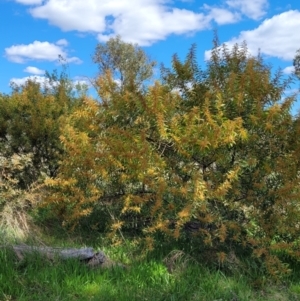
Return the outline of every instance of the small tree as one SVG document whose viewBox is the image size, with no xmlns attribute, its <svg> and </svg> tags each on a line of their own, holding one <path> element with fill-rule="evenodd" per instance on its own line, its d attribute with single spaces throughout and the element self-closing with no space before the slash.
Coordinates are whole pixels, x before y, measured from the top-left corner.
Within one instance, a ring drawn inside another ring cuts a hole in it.
<svg viewBox="0 0 300 301">
<path fill-rule="evenodd" d="M 24 85 L 18 86 L 14 86 L 11 95 L 1 95 L 0 100 L 1 111 L 0 116 L 1 125 L 0 132 L 1 154 L 8 157 L 14 154 L 33 154 L 32 161 L 33 165 L 26 173 L 26 178 L 20 179 L 20 185 L 24 188 L 37 180 L 42 173 L 49 176 L 55 176 L 58 166 L 59 157 L 63 150 L 59 141 L 60 131 L 60 122 L 63 122 L 63 118 L 68 115 L 75 106 L 79 105 L 80 101 L 71 95 L 71 86 L 69 81 L 65 75 L 58 77 L 56 73 L 51 74 L 53 75 L 48 74 L 48 85 L 43 86 L 33 80 L 28 80 Z"/>
<path fill-rule="evenodd" d="M 98 44 L 93 57 L 93 61 L 98 65 L 99 71 L 99 75 L 104 75 L 107 71 L 111 72 L 114 79 L 117 83 L 119 88 L 122 90 L 137 88 L 142 88 L 143 84 L 152 77 L 155 64 L 138 45 L 134 45 L 130 43 L 126 43 L 122 41 L 120 36 L 109 39 L 107 43 L 103 44 Z"/>
<path fill-rule="evenodd" d="M 278 270 L 287 271 L 275 255 L 281 252 L 297 257 L 299 206 L 299 188 L 298 165 L 294 165 L 296 153 L 296 145 L 291 138 L 297 128 L 290 113 L 294 97 L 283 98 L 283 93 L 290 81 L 281 80 L 280 72 L 273 77 L 270 69 L 261 58 L 249 56 L 246 45 L 235 46 L 230 50 L 216 42 L 205 72 L 196 64 L 194 47 L 183 63 L 174 55 L 172 69 L 163 68 L 163 83 L 156 82 L 145 91 L 136 91 L 125 85 L 121 92 L 117 89 L 111 69 L 99 77 L 97 83 L 102 101 L 98 103 L 86 97 L 84 107 L 70 115 L 62 130 L 61 141 L 64 145 L 65 155 L 57 178 L 48 180 L 53 192 L 46 202 L 57 208 L 66 223 L 78 223 L 83 216 L 87 216 L 98 206 L 103 206 L 109 210 L 112 218 L 111 228 L 113 233 L 122 229 L 126 224 L 128 216 L 139 216 L 149 222 L 140 225 L 143 234 L 149 244 L 153 241 L 153 234 L 160 232 L 177 240 L 185 233 L 184 229 L 189 222 L 197 223 L 196 234 L 202 243 L 222 250 L 237 246 L 250 248 L 257 257 L 264 257 L 269 272 L 275 276 Z"/>
</svg>

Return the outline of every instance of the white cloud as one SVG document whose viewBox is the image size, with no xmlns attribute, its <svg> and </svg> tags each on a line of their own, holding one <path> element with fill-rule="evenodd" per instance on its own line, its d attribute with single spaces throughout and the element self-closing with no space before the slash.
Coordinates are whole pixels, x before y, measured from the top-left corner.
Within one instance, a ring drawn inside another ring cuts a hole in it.
<svg viewBox="0 0 300 301">
<path fill-rule="evenodd" d="M 22 71 L 36 75 L 40 75 L 45 73 L 45 70 L 42 70 L 36 67 L 29 66 L 27 67 Z"/>
<path fill-rule="evenodd" d="M 174 34 L 178 35 L 187 34 L 192 34 L 198 31 L 210 28 L 213 21 L 220 25 L 235 23 L 239 21 L 243 15 L 256 20 L 262 17 L 266 12 L 268 0 L 220 0 L 220 5 L 211 7 L 205 4 L 198 11 L 176 7 L 176 3 L 180 2 L 189 7 L 189 2 L 198 2 L 193 0 L 100 0 L 87 0 L 83 1 L 77 0 L 50 0 L 44 1 L 40 0 L 15 0 L 25 3 L 38 4 L 28 10 L 33 17 L 48 20 L 50 24 L 54 25 L 65 31 L 70 31 L 75 30 L 81 33 L 93 33 L 97 35 L 99 41 L 106 41 L 111 37 L 117 35 L 121 35 L 124 41 L 137 43 L 143 46 L 150 45 L 159 40 L 163 40 L 169 35 Z"/>
<path fill-rule="evenodd" d="M 28 5 L 37 5 L 42 4 L 43 0 L 15 0 L 16 2 L 21 4 Z"/>
<path fill-rule="evenodd" d="M 291 10 L 274 16 L 262 22 L 260 26 L 253 30 L 246 31 L 242 31 L 239 36 L 225 43 L 228 47 L 232 47 L 236 43 L 240 44 L 244 41 L 247 41 L 248 50 L 252 55 L 256 55 L 260 49 L 261 54 L 289 61 L 293 59 L 300 44 L 300 37 L 299 33 L 300 23 L 300 11 L 296 10 Z M 205 51 L 205 57 L 207 60 L 210 56 L 210 51 Z"/>
<path fill-rule="evenodd" d="M 75 76 L 73 80 L 74 85 L 78 85 L 76 84 L 82 85 L 86 85 L 87 87 L 91 87 L 92 85 L 90 80 L 86 77 L 79 76 Z"/>
<path fill-rule="evenodd" d="M 10 81 L 10 85 L 13 84 L 20 86 L 25 84 L 28 80 L 34 81 L 40 84 L 41 84 L 41 86 L 51 87 L 52 85 L 56 86 L 55 85 L 59 84 L 59 82 L 52 82 L 50 86 L 49 80 L 48 78 L 44 76 L 35 75 L 31 75 L 29 76 L 28 76 L 20 78 L 12 78 Z M 90 81 L 85 77 L 76 76 L 72 81 L 72 82 L 74 86 L 79 84 L 80 85 L 85 85 L 89 88 L 92 86 Z"/>
<path fill-rule="evenodd" d="M 42 85 L 47 85 L 49 84 L 49 80 L 43 76 L 39 76 L 34 75 L 30 76 L 29 76 L 21 78 L 13 78 L 10 80 L 10 84 L 23 85 L 29 80 L 31 80 L 41 84 Z"/>
<path fill-rule="evenodd" d="M 181 9 L 171 6 L 171 2 L 166 0 L 124 0 L 120 1 L 114 0 L 102 0 L 100 5 L 98 0 L 75 1 L 73 0 L 49 0 L 42 5 L 32 8 L 29 10 L 33 17 L 46 19 L 52 24 L 59 27 L 65 31 L 76 30 L 80 32 L 89 32 L 96 33 L 100 41 L 105 41 L 113 35 L 120 34 L 125 41 L 136 42 L 142 45 L 148 45 L 156 41 L 164 39 L 171 34 L 187 34 L 208 28 L 209 23 L 206 17 L 203 13 L 185 9 Z"/>
<path fill-rule="evenodd" d="M 210 20 L 214 20 L 217 24 L 221 25 L 234 23 L 238 22 L 241 18 L 241 16 L 240 14 L 236 12 L 232 12 L 229 10 L 225 8 L 214 7 L 204 4 L 203 8 L 209 11 L 207 18 Z"/>
<path fill-rule="evenodd" d="M 63 46 L 68 46 L 68 41 L 64 39 L 61 39 L 57 41 L 56 44 L 56 45 Z"/>
<path fill-rule="evenodd" d="M 283 72 L 285 74 L 290 74 L 294 73 L 295 69 L 294 66 L 289 66 L 285 68 L 284 67 Z"/>
<path fill-rule="evenodd" d="M 252 19 L 257 20 L 259 19 L 266 14 L 266 10 L 268 6 L 268 0 L 227 0 L 226 3 L 231 8 L 239 10 L 241 13 Z"/>
<path fill-rule="evenodd" d="M 83 62 L 77 57 L 69 57 L 71 58 L 68 57 L 64 60 L 66 60 L 66 62 L 71 63 L 80 64 Z"/>
<path fill-rule="evenodd" d="M 5 49 L 5 55 L 10 61 L 18 63 L 23 63 L 27 61 L 33 60 L 46 61 L 56 61 L 59 56 L 65 57 L 67 61 L 77 63 L 81 63 L 80 59 L 76 57 L 69 58 L 66 50 L 61 43 L 66 43 L 66 40 L 59 40 L 59 44 L 55 44 L 47 42 L 34 41 L 33 43 L 25 45 L 25 44 L 14 45 Z"/>
</svg>

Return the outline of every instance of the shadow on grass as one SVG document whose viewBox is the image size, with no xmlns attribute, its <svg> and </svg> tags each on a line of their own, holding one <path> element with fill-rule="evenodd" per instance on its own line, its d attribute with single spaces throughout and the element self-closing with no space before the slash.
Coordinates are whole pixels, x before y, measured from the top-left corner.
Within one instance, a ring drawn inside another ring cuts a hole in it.
<svg viewBox="0 0 300 301">
<path fill-rule="evenodd" d="M 44 243 L 50 246 L 71 247 L 88 245 L 102 250 L 115 260 L 130 264 L 130 269 L 122 269 L 117 267 L 110 269 L 91 269 L 76 260 L 61 261 L 57 259 L 51 262 L 38 254 L 27 255 L 20 263 L 10 248 L 0 248 L 0 300 L 13 301 L 73 300 L 83 301 L 87 300 L 100 301 L 138 301 L 142 300 L 155 301 L 182 301 L 186 300 L 205 301 L 216 300 L 229 301 L 268 300 L 273 301 L 300 300 L 300 264 L 296 268 L 296 272 L 286 282 L 284 286 L 275 287 L 265 283 L 266 287 L 253 288 L 253 279 L 259 279 L 262 275 L 259 265 L 255 266 L 254 261 L 244 262 L 247 272 L 221 270 L 214 266 L 210 266 L 204 263 L 202 257 L 190 257 L 186 254 L 195 254 L 201 251 L 197 245 L 188 244 L 183 240 L 175 243 L 159 237 L 157 248 L 143 257 L 138 254 L 141 250 L 130 244 L 118 246 L 111 246 L 103 234 L 82 229 L 70 233 L 58 225 L 56 220 L 40 226 L 34 233 L 35 237 L 29 238 L 26 242 L 31 244 Z M 175 266 L 170 270 L 163 260 L 173 249 L 179 249 L 182 257 L 176 257 Z M 136 259 L 133 254 L 137 254 Z"/>
<path fill-rule="evenodd" d="M 36 254 L 26 256 L 22 262 L 18 262 L 13 253 L 8 249 L 0 249 L 0 300 L 37 301 L 50 300 L 80 300 L 134 301 L 147 300 L 151 301 L 180 300 L 197 300 L 201 301 L 218 300 L 274 300 L 298 300 L 291 298 L 292 294 L 274 290 L 265 295 L 252 290 L 244 277 L 227 277 L 223 273 L 211 271 L 199 265 L 190 264 L 180 271 L 170 274 L 161 261 L 149 259 L 139 263 L 134 263 L 129 270 L 115 268 L 107 270 L 99 269 L 91 269 L 75 260 L 62 261 L 58 260 L 50 261 Z"/>
</svg>

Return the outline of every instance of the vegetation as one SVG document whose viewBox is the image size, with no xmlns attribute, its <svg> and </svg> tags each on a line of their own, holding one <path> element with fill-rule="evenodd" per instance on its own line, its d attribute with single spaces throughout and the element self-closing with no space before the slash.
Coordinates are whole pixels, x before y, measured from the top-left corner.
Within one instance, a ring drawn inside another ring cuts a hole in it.
<svg viewBox="0 0 300 301">
<path fill-rule="evenodd" d="M 285 98 L 285 92 L 298 75 L 299 53 L 294 57 L 295 76 L 287 78 L 267 65 L 261 56 L 253 57 L 248 54 L 246 43 L 229 49 L 215 38 L 210 60 L 203 70 L 196 61 L 196 47 L 192 46 L 185 60 L 181 61 L 174 54 L 171 68 L 161 67 L 161 79 L 154 81 L 152 77 L 155 64 L 139 46 L 125 43 L 118 37 L 96 47 L 94 61 L 99 67 L 99 76 L 92 82 L 101 100 L 94 100 L 80 87 L 75 88 L 65 74 L 47 74 L 50 84 L 43 87 L 34 81 L 28 81 L 24 86 L 14 87 L 10 95 L 0 94 L 0 168 L 0 222 L 4 245 L 13 239 L 33 240 L 32 232 L 43 241 L 51 238 L 41 238 L 41 228 L 62 227 L 73 236 L 81 230 L 84 238 L 88 232 L 94 247 L 100 247 L 97 237 L 108 233 L 105 243 L 109 253 L 119 249 L 117 256 L 131 264 L 131 270 L 91 271 L 75 262 L 45 264 L 41 258 L 28 258 L 22 263 L 17 263 L 6 247 L 0 254 L 4 263 L 1 273 L 8 281 L 0 287 L 6 300 L 32 300 L 40 294 L 49 300 L 55 296 L 65 300 L 123 300 L 142 300 L 259 300 L 296 300 L 298 288 L 300 194 L 299 177 L 300 164 L 299 147 L 300 118 L 291 114 L 291 107 L 297 99 L 297 94 Z M 284 287 L 282 292 L 271 289 L 275 283 Z M 30 293 L 23 288 L 31 285 L 37 289 Z M 56 231 L 53 242 L 58 243 Z M 268 295 L 265 286 L 271 290 Z M 23 283 L 16 287 L 13 283 Z"/>
<path fill-rule="evenodd" d="M 0 258 L 1 263 L 0 270 L 1 279 L 0 284 L 1 300 L 16 300 L 21 301 L 30 300 L 105 300 L 109 301 L 116 300 L 126 301 L 131 300 L 189 300 L 205 301 L 212 300 L 239 300 L 243 301 L 254 300 L 262 301 L 269 300 L 275 301 L 290 300 L 299 300 L 299 283 L 295 282 L 288 285 L 274 285 L 265 282 L 263 286 L 258 282 L 254 281 L 255 276 L 263 277 L 263 273 L 253 268 L 251 277 L 246 274 L 229 275 L 221 270 L 211 270 L 184 254 L 178 252 L 176 268 L 170 273 L 163 261 L 160 253 L 156 253 L 146 259 L 140 261 L 136 259 L 131 263 L 129 271 L 118 268 L 110 270 L 91 270 L 84 265 L 72 260 L 61 262 L 49 262 L 38 256 L 29 256 L 22 262 L 17 262 L 9 251 L 0 251 Z M 112 254 L 115 258 L 119 257 L 123 260 L 128 260 L 126 248 L 115 247 Z M 173 258 L 176 253 L 172 252 Z"/>
</svg>

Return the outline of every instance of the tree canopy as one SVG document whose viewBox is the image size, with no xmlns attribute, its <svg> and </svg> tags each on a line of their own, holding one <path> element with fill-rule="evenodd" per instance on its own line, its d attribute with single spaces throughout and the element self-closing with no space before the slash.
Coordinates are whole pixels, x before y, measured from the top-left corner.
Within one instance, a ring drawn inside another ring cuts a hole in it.
<svg viewBox="0 0 300 301">
<path fill-rule="evenodd" d="M 96 63 L 99 69 L 99 74 L 104 75 L 107 71 L 111 72 L 115 81 L 120 89 L 125 89 L 142 88 L 143 84 L 153 76 L 153 67 L 157 64 L 151 60 L 147 54 L 137 45 L 129 43 L 123 42 L 120 36 L 117 37 L 109 39 L 106 44 L 97 44 L 93 58 L 94 63 Z"/>
</svg>

